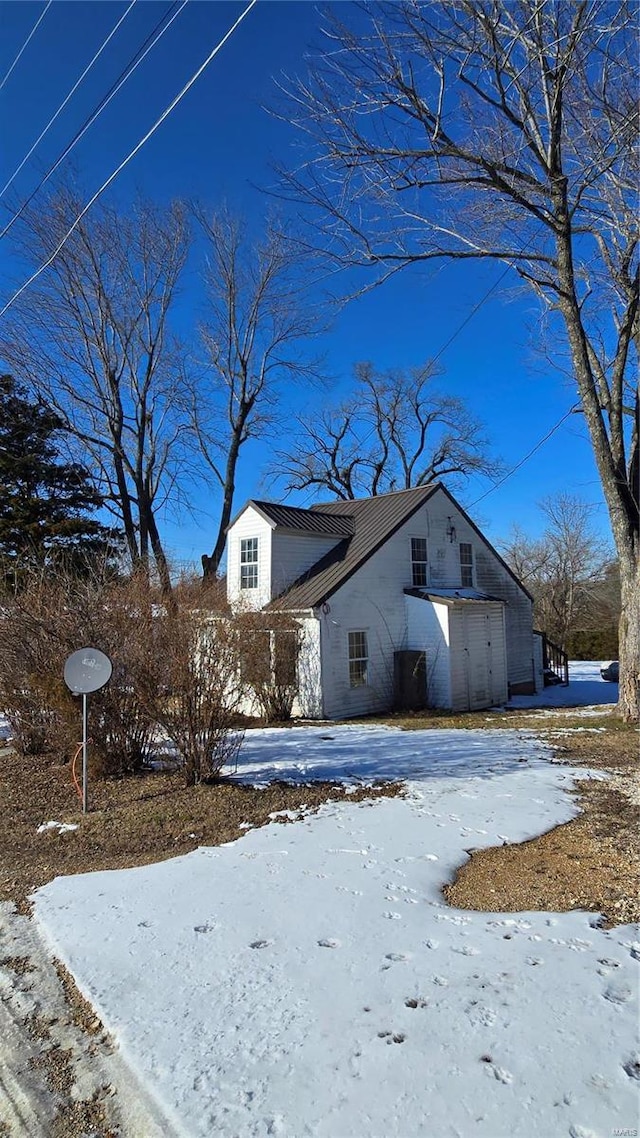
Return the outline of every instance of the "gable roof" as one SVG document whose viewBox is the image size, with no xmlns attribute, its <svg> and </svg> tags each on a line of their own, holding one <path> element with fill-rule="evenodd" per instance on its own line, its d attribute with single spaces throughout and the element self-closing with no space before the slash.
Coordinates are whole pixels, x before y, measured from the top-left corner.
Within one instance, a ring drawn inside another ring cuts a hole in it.
<svg viewBox="0 0 640 1138">
<path fill-rule="evenodd" d="M 439 483 L 359 500 L 337 501 L 315 505 L 307 512 L 327 521 L 346 516 L 353 526 L 352 535 L 341 541 L 314 565 L 280 596 L 271 601 L 265 608 L 271 609 L 301 610 L 316 607 L 334 593 L 439 489 Z"/>
<path fill-rule="evenodd" d="M 274 528 L 278 527 L 318 535 L 348 537 L 354 533 L 355 526 L 353 518 L 347 515 L 346 511 L 340 509 L 326 513 L 304 508 L 287 506 L 281 504 L 252 499 L 247 502 L 240 512 L 233 520 L 228 528 L 229 530 L 248 507 L 252 507 Z M 330 503 L 339 507 L 348 503 Z"/>
</svg>

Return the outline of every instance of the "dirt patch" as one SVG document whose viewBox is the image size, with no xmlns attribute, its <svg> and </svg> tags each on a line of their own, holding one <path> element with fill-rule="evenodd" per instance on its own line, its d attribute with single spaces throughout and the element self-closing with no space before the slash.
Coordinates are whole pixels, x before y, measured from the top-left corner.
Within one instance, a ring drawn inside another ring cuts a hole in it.
<svg viewBox="0 0 640 1138">
<path fill-rule="evenodd" d="M 606 780 L 579 780 L 575 788 L 580 816 L 530 841 L 472 852 L 469 861 L 460 869 L 454 882 L 443 889 L 447 902 L 456 908 L 504 912 L 542 910 L 561 912 L 577 909 L 602 913 L 606 927 L 640 920 L 640 825 L 638 743 L 637 731 L 610 719 L 593 722 L 585 729 L 583 720 L 573 723 L 564 716 L 562 722 L 536 729 L 536 733 L 556 749 L 556 762 L 600 770 L 611 776 Z"/>
</svg>

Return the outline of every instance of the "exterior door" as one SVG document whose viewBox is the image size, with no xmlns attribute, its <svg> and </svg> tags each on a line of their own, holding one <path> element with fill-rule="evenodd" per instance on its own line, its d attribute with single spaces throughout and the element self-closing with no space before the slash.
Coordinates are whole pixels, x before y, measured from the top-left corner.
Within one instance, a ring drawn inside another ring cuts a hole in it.
<svg viewBox="0 0 640 1138">
<path fill-rule="evenodd" d="M 504 700 L 506 693 L 506 669 L 504 627 L 502 605 L 486 604 L 465 608 L 462 614 L 463 622 L 463 641 L 465 648 L 468 706 L 470 710 L 486 707 Z"/>
</svg>

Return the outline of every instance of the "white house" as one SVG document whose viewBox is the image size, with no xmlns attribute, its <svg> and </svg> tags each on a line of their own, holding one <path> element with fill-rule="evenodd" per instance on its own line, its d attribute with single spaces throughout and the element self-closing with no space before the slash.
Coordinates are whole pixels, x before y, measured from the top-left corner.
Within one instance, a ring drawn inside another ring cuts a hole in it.
<svg viewBox="0 0 640 1138">
<path fill-rule="evenodd" d="M 531 595 L 441 483 L 360 500 L 323 503 L 307 509 L 249 500 L 228 528 L 227 596 L 231 606 L 290 614 L 304 631 L 298 667 L 297 715 L 315 718 L 341 718 L 388 710 L 391 706 L 476 709 L 502 703 L 513 693 L 535 692 L 543 686 L 541 655 L 534 646 Z"/>
</svg>

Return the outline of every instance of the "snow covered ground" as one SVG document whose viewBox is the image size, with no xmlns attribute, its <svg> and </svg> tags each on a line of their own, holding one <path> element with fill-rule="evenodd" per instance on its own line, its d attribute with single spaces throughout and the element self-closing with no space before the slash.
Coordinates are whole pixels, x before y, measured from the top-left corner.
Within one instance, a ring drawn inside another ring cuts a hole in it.
<svg viewBox="0 0 640 1138">
<path fill-rule="evenodd" d="M 511 697 L 508 706 L 514 709 L 522 709 L 542 707 L 558 708 L 563 707 L 575 707 L 591 705 L 616 704 L 618 700 L 618 683 L 603 681 L 600 675 L 601 663 L 592 661 L 569 661 L 569 686 L 556 685 L 546 688 L 536 695 Z"/>
<path fill-rule="evenodd" d="M 66 963 L 138 1074 L 180 1131 L 191 1138 L 414 1138 L 508 1138 L 604 1138 L 637 1127 L 640 1063 L 636 1029 L 640 946 L 637 928 L 600 929 L 593 914 L 492 914 L 455 911 L 444 903 L 440 890 L 471 848 L 525 839 L 573 816 L 575 804 L 566 792 L 581 772 L 549 763 L 547 749 L 526 731 L 401 731 L 387 727 L 333 726 L 250 732 L 245 740 L 236 777 L 256 784 L 275 777 L 360 779 L 392 776 L 406 779 L 406 797 L 330 804 L 292 824 L 273 823 L 226 845 L 142 868 L 57 879 L 36 893 L 35 913 L 53 949 Z M 617 689 L 600 681 L 602 696 Z"/>
</svg>

